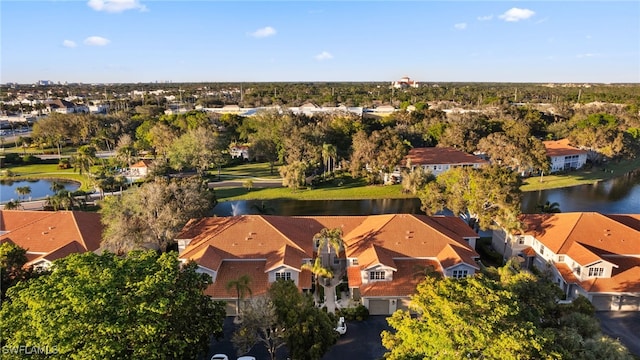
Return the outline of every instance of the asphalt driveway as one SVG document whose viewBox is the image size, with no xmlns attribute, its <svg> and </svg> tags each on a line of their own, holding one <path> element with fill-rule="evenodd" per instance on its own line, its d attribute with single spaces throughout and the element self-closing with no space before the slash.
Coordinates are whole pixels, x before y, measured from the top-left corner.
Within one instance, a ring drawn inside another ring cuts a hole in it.
<svg viewBox="0 0 640 360">
<path fill-rule="evenodd" d="M 617 312 L 609 312 L 603 311 L 596 313 L 596 316 L 600 321 L 602 332 L 613 338 L 619 339 L 629 350 L 633 354 L 640 357 L 640 312 L 635 311 Z"/>
<path fill-rule="evenodd" d="M 323 360 L 378 360 L 383 358 L 385 350 L 381 343 L 380 333 L 384 330 L 390 329 L 386 321 L 386 316 L 370 316 L 367 320 L 358 322 L 357 321 L 347 322 L 347 333 L 341 336 L 337 343 L 324 355 Z M 236 359 L 236 352 L 230 340 L 234 329 L 233 318 L 228 316 L 225 320 L 223 329 L 224 333 L 224 338 L 212 341 L 210 347 L 206 360 L 210 359 L 213 354 L 222 353 L 228 355 L 231 360 Z M 257 360 L 269 359 L 270 358 L 263 346 L 255 346 L 248 355 L 255 356 Z M 286 348 L 282 347 L 277 354 L 277 359 L 287 359 Z"/>
</svg>

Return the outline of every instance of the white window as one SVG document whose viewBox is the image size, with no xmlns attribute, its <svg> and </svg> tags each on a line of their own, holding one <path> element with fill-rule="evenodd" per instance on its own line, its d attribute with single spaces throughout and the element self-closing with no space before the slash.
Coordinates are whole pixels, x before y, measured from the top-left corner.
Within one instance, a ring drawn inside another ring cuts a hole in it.
<svg viewBox="0 0 640 360">
<path fill-rule="evenodd" d="M 565 256 L 563 255 L 559 255 L 558 258 L 558 262 L 564 262 L 565 260 Z"/>
<path fill-rule="evenodd" d="M 452 277 L 457 279 L 460 278 L 464 278 L 468 276 L 468 270 L 464 269 L 466 270 L 453 270 L 453 274 Z"/>
<path fill-rule="evenodd" d="M 591 277 L 602 277 L 604 272 L 604 268 L 598 267 L 590 267 L 589 270 L 588 276 Z"/>
<path fill-rule="evenodd" d="M 518 236 L 518 244 L 522 245 L 525 244 L 525 240 L 524 236 Z"/>
<path fill-rule="evenodd" d="M 276 280 L 291 280 L 291 272 L 276 272 L 275 274 Z"/>
<path fill-rule="evenodd" d="M 369 279 L 372 280 L 384 280 L 385 278 L 385 272 L 383 271 L 371 271 L 369 274 Z"/>
<path fill-rule="evenodd" d="M 545 248 L 544 245 L 540 244 L 540 254 L 543 255 L 544 255 Z"/>
</svg>

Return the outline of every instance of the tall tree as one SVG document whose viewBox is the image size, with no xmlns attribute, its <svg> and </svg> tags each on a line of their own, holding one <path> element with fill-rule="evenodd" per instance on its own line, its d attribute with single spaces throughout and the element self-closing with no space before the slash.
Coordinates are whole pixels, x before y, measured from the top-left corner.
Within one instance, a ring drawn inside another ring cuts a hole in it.
<svg viewBox="0 0 640 360">
<path fill-rule="evenodd" d="M 243 311 L 243 321 L 240 327 L 236 329 L 231 340 L 238 349 L 238 355 L 249 352 L 256 343 L 262 344 L 267 350 L 270 355 L 271 360 L 275 360 L 277 350 L 286 345 L 285 338 L 286 329 L 278 319 L 275 306 L 272 300 L 268 297 L 257 297 L 250 300 Z"/>
<path fill-rule="evenodd" d="M 241 302 L 247 294 L 249 295 L 253 294 L 250 286 L 251 282 L 251 278 L 245 274 L 234 280 L 231 280 L 225 285 L 227 290 L 232 290 L 233 288 L 236 292 L 236 307 L 237 315 L 241 315 L 243 312 L 241 308 Z"/>
<path fill-rule="evenodd" d="M 0 277 L 1 285 L 0 302 L 4 302 L 7 290 L 21 281 L 25 281 L 31 277 L 32 273 L 32 269 L 25 266 L 28 260 L 26 256 L 26 250 L 16 245 L 9 242 L 4 242 L 0 244 Z"/>
<path fill-rule="evenodd" d="M 186 168 L 191 169 L 196 169 L 201 176 L 213 163 L 219 167 L 223 164 L 222 148 L 227 148 L 222 143 L 217 133 L 205 127 L 200 127 L 189 131 L 174 141 L 169 148 L 167 153 L 169 160 L 169 164 L 175 169 L 179 171 Z"/>
<path fill-rule="evenodd" d="M 424 189 L 419 195 L 422 205 L 422 209 L 428 214 L 433 214 L 448 209 L 456 215 L 466 219 L 469 225 L 478 226 L 482 229 L 489 229 L 494 228 L 498 225 L 507 228 L 518 229 L 520 224 L 517 218 L 520 212 L 520 178 L 513 171 L 496 166 L 491 166 L 480 169 L 466 168 L 457 168 L 451 169 L 438 176 L 436 181 L 428 183 Z"/>
<path fill-rule="evenodd" d="M 102 222 L 105 226 L 102 242 L 103 246 L 117 253 L 123 253 L 136 248 L 151 246 L 164 250 L 173 241 L 175 236 L 189 219 L 204 216 L 216 202 L 213 192 L 197 177 L 188 178 L 167 180 L 163 178 L 155 178 L 154 181 L 143 184 L 140 188 L 136 188 L 126 192 L 122 197 L 108 197 L 101 205 Z"/>
<path fill-rule="evenodd" d="M 97 159 L 96 154 L 96 147 L 89 145 L 84 145 L 79 147 L 76 153 L 72 158 L 71 162 L 73 162 L 74 170 L 78 170 L 81 175 L 85 174 L 90 177 L 91 173 L 91 168 L 95 163 Z"/>
<path fill-rule="evenodd" d="M 15 191 L 19 196 L 20 198 L 24 200 L 32 191 L 30 186 L 20 186 L 15 189 Z"/>
<path fill-rule="evenodd" d="M 319 360 L 337 340 L 337 333 L 334 329 L 335 321 L 325 311 L 316 307 L 310 295 L 301 293 L 292 281 L 279 280 L 271 284 L 268 295 L 275 306 L 279 324 L 286 329 L 285 338 L 290 358 L 295 359 Z"/>
<path fill-rule="evenodd" d="M 153 251 L 131 253 L 125 258 L 109 253 L 98 255 L 93 253 L 75 254 L 54 262 L 52 273 L 15 286 L 7 292 L 9 300 L 3 304 L 0 314 L 3 320 L 3 345 L 10 347 L 33 344 L 56 351 L 59 358 L 77 359 L 96 358 L 123 359 L 136 358 L 153 359 L 182 358 L 196 358 L 207 351 L 211 335 L 222 331 L 225 304 L 212 301 L 203 291 L 213 282 L 209 276 L 196 271 L 197 265 L 193 263 L 181 265 L 176 253 L 158 254 Z M 4 353 L 3 359 L 19 359 L 22 355 Z"/>
</svg>

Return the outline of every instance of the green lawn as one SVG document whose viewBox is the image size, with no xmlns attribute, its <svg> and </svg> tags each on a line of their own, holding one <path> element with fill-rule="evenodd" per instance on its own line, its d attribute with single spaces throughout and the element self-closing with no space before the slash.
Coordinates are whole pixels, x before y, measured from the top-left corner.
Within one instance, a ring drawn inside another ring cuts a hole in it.
<svg viewBox="0 0 640 360">
<path fill-rule="evenodd" d="M 14 173 L 14 177 L 11 178 L 16 181 L 30 179 L 60 179 L 76 181 L 81 183 L 80 190 L 91 190 L 87 177 L 76 172 L 72 169 L 59 169 L 57 164 L 29 164 L 31 165 L 8 166 L 7 168 L 3 168 L 2 170 L 7 169 Z"/>
<path fill-rule="evenodd" d="M 295 191 L 288 188 L 254 188 L 250 191 L 244 188 L 221 188 L 215 190 L 217 198 L 227 200 L 245 200 L 262 199 L 266 200 L 271 199 L 285 198 L 301 200 L 338 200 L 361 199 L 400 198 L 409 198 L 414 197 L 404 193 L 403 195 L 401 185 L 367 185 L 361 181 L 344 181 L 342 186 L 332 185 L 334 184 L 323 185 L 313 188 L 302 189 Z"/>
<path fill-rule="evenodd" d="M 279 165 L 275 165 L 273 171 L 273 176 L 270 172 L 270 168 L 269 163 L 257 163 L 251 162 L 233 166 L 223 167 L 221 170 L 221 175 L 223 179 L 230 179 L 246 177 L 270 179 L 275 179 L 279 178 L 279 170 L 278 172 Z M 217 176 L 218 172 L 217 170 L 211 170 L 210 174 Z"/>
<path fill-rule="evenodd" d="M 617 177 L 629 172 L 640 168 L 640 158 L 609 163 L 605 166 L 597 167 L 585 170 L 574 171 L 559 175 L 549 175 L 541 177 L 533 177 L 524 179 L 521 191 L 533 191 L 556 188 L 567 187 L 586 184 L 591 184 Z"/>
</svg>

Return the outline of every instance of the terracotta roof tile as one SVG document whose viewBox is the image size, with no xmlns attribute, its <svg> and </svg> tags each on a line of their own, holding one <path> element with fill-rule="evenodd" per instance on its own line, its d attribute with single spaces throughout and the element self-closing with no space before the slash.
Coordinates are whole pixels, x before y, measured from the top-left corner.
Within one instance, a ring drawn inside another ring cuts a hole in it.
<svg viewBox="0 0 640 360">
<path fill-rule="evenodd" d="M 579 149 L 570 145 L 569 140 L 565 138 L 565 139 L 550 141 L 543 141 L 544 147 L 545 145 L 547 155 L 550 157 L 560 156 L 575 155 L 586 154 L 587 151 Z"/>
<path fill-rule="evenodd" d="M 348 283 L 350 288 L 359 287 L 362 285 L 362 278 L 361 274 L 362 268 L 359 266 L 351 266 L 347 268 L 347 273 Z"/>
<path fill-rule="evenodd" d="M 423 278 L 419 273 L 419 268 L 427 266 L 431 266 L 436 269 L 440 269 L 439 265 L 436 261 L 424 259 L 404 259 L 400 260 L 396 260 L 397 270 L 394 274 L 392 281 L 376 281 L 360 286 L 360 292 L 362 296 L 372 297 L 373 296 L 408 296 L 414 293 L 418 284 Z"/>
<path fill-rule="evenodd" d="M 51 261 L 69 254 L 68 250 L 76 248 L 77 252 L 94 251 L 99 248 L 101 239 L 103 226 L 100 221 L 100 215 L 96 213 L 91 213 L 75 211 L 22 211 L 0 210 L 0 226 L 4 234 L 0 235 L 0 243 L 9 241 L 27 250 L 27 253 L 37 254 Z M 66 247 L 70 244 L 75 242 L 77 246 Z"/>
<path fill-rule="evenodd" d="M 387 252 L 381 247 L 374 244 L 360 254 L 359 258 L 359 262 L 364 270 L 378 265 L 382 265 L 395 269 L 397 268 L 393 259 L 388 252 Z"/>
<path fill-rule="evenodd" d="M 266 293 L 269 287 L 268 275 L 265 271 L 265 261 L 223 261 L 218 271 L 216 281 L 210 287 L 207 295 L 220 299 L 235 299 L 237 295 L 234 289 L 227 290 L 226 286 L 231 281 L 236 280 L 243 275 L 247 275 L 251 280 L 249 286 L 253 296 L 258 296 Z"/>
<path fill-rule="evenodd" d="M 488 164 L 488 161 L 474 155 L 463 152 L 454 148 L 444 147 L 427 147 L 423 148 L 415 148 L 411 149 L 403 161 L 403 165 L 410 161 L 411 165 L 428 165 L 449 164 L 456 165 L 479 164 Z"/>
</svg>

